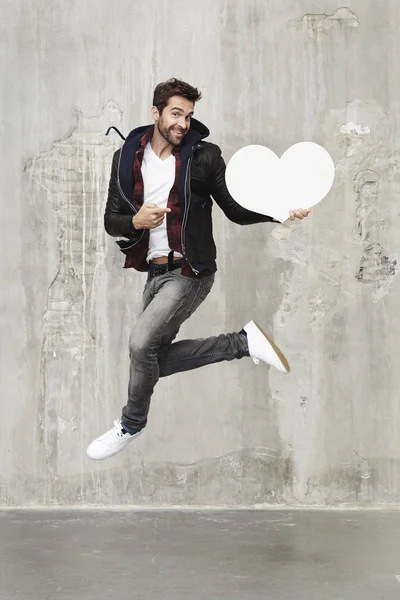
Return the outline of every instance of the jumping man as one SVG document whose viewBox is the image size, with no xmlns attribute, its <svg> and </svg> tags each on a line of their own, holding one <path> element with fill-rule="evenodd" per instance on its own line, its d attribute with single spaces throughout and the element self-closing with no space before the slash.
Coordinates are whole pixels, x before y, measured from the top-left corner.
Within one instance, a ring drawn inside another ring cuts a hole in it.
<svg viewBox="0 0 400 600">
<path fill-rule="evenodd" d="M 219 146 L 205 141 L 210 132 L 203 124 L 193 118 L 195 103 L 201 99 L 200 91 L 181 80 L 171 79 L 155 87 L 152 111 L 153 125 L 136 128 L 129 134 L 122 147 L 114 154 L 104 219 L 106 233 L 124 239 L 117 242 L 125 257 L 125 267 L 148 273 L 143 295 L 143 306 L 129 339 L 130 370 L 127 405 L 123 407 L 121 419 L 114 422 L 114 427 L 93 441 L 87 449 L 88 456 L 95 460 L 107 459 L 119 452 L 142 433 L 146 425 L 153 390 L 159 378 L 218 362 L 251 357 L 256 363 L 260 360 L 287 374 L 291 368 L 282 352 L 254 321 L 250 321 L 239 331 L 206 338 L 173 342 L 181 326 L 195 311 L 210 293 L 216 273 L 216 249 L 212 232 L 212 205 L 214 200 L 230 220 L 241 225 L 276 221 L 270 217 L 247 210 L 234 201 L 228 191 L 225 180 L 225 165 Z M 309 215 L 310 209 L 297 209 L 290 212 L 290 219 L 302 219 Z"/>
</svg>

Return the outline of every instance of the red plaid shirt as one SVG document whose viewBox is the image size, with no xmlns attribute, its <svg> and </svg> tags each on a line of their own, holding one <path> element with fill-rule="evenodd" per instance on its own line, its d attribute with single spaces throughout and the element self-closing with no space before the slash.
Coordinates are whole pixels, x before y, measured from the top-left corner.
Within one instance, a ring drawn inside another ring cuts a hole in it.
<svg viewBox="0 0 400 600">
<path fill-rule="evenodd" d="M 180 159 L 180 146 L 173 148 L 176 164 L 175 171 L 175 180 L 168 198 L 167 206 L 172 211 L 166 215 L 167 223 L 167 232 L 170 249 L 183 255 L 181 239 L 182 218 L 179 201 L 179 179 L 181 162 Z M 141 168 L 146 145 L 152 138 L 154 130 L 154 125 L 143 136 L 140 141 L 140 146 L 136 153 L 133 165 L 134 184 L 133 199 L 133 204 L 138 211 L 143 204 L 144 198 L 144 186 Z M 132 267 L 140 271 L 148 271 L 149 267 L 146 260 L 149 246 L 149 231 L 147 230 L 139 243 L 135 246 L 135 250 L 131 255 L 127 255 L 124 267 L 126 268 Z M 193 273 L 188 265 L 183 265 L 182 274 L 189 275 Z"/>
</svg>

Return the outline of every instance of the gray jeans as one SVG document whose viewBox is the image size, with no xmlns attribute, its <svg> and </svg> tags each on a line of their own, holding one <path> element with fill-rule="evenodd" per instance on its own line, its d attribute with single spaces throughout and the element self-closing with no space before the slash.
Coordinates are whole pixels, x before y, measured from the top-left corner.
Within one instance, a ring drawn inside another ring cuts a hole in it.
<svg viewBox="0 0 400 600">
<path fill-rule="evenodd" d="M 132 331 L 129 342 L 130 364 L 130 377 L 128 391 L 128 401 L 122 412 L 122 425 L 137 430 L 143 429 L 146 425 L 153 389 L 159 378 L 194 369 L 214 363 L 242 358 L 249 355 L 246 338 L 236 332 L 200 339 L 184 340 L 172 343 L 184 321 L 189 318 L 205 299 L 210 292 L 214 282 L 214 274 L 198 278 L 181 275 L 180 268 L 152 278 L 148 277 L 143 294 L 143 309 Z"/>
</svg>

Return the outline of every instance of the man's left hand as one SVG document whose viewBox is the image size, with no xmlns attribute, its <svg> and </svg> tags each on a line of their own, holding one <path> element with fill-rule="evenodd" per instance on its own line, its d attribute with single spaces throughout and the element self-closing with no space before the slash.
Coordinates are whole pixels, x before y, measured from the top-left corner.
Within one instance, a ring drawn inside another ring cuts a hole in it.
<svg viewBox="0 0 400 600">
<path fill-rule="evenodd" d="M 297 208 L 299 209 L 294 209 L 289 211 L 290 213 L 290 220 L 295 220 L 296 218 L 301 219 L 308 216 L 311 211 L 311 209 L 305 209 Z"/>
</svg>

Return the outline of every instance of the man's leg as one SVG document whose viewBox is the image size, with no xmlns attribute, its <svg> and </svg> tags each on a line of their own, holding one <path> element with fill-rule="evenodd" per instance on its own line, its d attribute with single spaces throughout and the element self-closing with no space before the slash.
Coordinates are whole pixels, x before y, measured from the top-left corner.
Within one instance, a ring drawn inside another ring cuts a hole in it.
<svg viewBox="0 0 400 600">
<path fill-rule="evenodd" d="M 177 373 L 191 370 L 223 361 L 228 361 L 250 356 L 257 364 L 260 360 L 276 368 L 283 373 L 287 373 L 291 370 L 289 364 L 283 353 L 269 336 L 252 320 L 239 332 L 234 332 L 206 338 L 183 340 L 178 342 L 167 344 L 161 347 L 159 353 L 159 377 L 165 377 Z"/>
<path fill-rule="evenodd" d="M 153 278 L 147 282 L 144 293 L 144 309 L 137 321 L 132 331 L 129 342 L 130 364 L 130 376 L 128 390 L 128 401 L 122 412 L 122 425 L 128 432 L 139 431 L 146 426 L 151 397 L 155 386 L 160 376 L 160 358 L 171 345 L 183 322 L 200 306 L 211 290 L 214 280 L 214 275 L 202 278 L 186 277 L 181 275 L 179 271 L 175 270 Z M 229 356 L 233 353 L 230 349 Z"/>
<path fill-rule="evenodd" d="M 146 425 L 150 402 L 154 387 L 159 377 L 158 355 L 162 346 L 169 346 L 177 334 L 181 325 L 196 309 L 210 292 L 215 277 L 193 278 L 185 277 L 175 271 L 171 271 L 148 280 L 144 289 L 143 302 L 143 309 L 132 331 L 129 342 L 130 362 L 130 376 L 128 390 L 128 401 L 122 412 L 121 421 L 116 421 L 113 428 L 94 440 L 87 448 L 87 455 L 94 460 L 102 460 L 112 457 L 137 437 Z"/>
<path fill-rule="evenodd" d="M 245 335 L 236 332 L 198 339 L 183 340 L 172 344 L 168 347 L 163 347 L 159 359 L 160 378 L 177 373 L 191 370 L 223 361 L 229 361 L 249 356 L 248 346 Z"/>
</svg>

